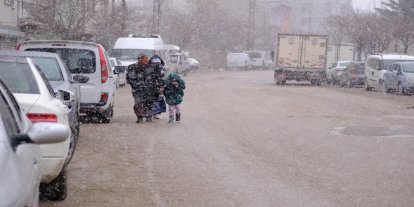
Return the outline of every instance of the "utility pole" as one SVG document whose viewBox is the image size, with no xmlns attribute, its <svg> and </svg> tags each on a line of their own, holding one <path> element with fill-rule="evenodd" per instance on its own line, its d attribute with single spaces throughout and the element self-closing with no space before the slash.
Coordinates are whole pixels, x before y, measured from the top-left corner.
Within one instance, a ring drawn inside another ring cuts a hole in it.
<svg viewBox="0 0 414 207">
<path fill-rule="evenodd" d="M 127 24 L 127 16 L 128 8 L 127 10 L 126 0 L 122 0 L 122 17 L 121 30 L 123 34 L 126 30 Z"/>
<path fill-rule="evenodd" d="M 248 27 L 249 31 L 248 32 L 248 46 L 247 44 L 248 49 L 252 49 L 254 48 L 255 24 L 256 5 L 256 0 L 249 0 L 249 18 Z"/>
<path fill-rule="evenodd" d="M 153 9 L 153 16 L 152 29 L 152 33 L 154 33 L 159 34 L 160 32 L 161 14 L 161 6 L 164 2 L 166 0 L 154 0 Z"/>
</svg>

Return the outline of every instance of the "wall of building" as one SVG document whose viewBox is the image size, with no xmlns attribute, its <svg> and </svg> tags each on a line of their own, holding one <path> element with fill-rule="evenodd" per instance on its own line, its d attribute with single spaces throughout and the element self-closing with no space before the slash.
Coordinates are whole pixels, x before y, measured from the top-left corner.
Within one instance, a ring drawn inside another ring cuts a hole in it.
<svg viewBox="0 0 414 207">
<path fill-rule="evenodd" d="M 19 30 L 17 26 L 18 14 L 18 4 L 17 0 L 6 0 L 0 2 L 0 50 L 13 50 L 18 40 L 24 38 L 24 33 Z"/>
</svg>

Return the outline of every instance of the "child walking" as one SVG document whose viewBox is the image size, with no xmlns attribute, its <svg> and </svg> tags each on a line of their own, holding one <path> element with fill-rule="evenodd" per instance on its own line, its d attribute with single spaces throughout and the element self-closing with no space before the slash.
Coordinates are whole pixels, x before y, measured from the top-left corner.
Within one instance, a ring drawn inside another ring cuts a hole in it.
<svg viewBox="0 0 414 207">
<path fill-rule="evenodd" d="M 165 81 L 164 94 L 166 102 L 169 106 L 169 123 L 173 123 L 174 121 L 174 111 L 175 113 L 175 121 L 180 121 L 181 119 L 181 109 L 180 104 L 182 103 L 183 99 L 185 86 L 185 82 L 175 73 L 171 73 L 167 78 Z"/>
</svg>

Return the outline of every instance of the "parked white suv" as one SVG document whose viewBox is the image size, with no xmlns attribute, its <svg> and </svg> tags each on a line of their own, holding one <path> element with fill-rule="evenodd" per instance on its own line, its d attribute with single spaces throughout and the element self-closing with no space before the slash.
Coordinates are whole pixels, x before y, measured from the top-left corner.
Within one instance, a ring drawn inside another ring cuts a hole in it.
<svg viewBox="0 0 414 207">
<path fill-rule="evenodd" d="M 365 89 L 369 91 L 373 88 L 378 89 L 383 89 L 384 85 L 384 75 L 385 73 L 388 69 L 391 64 L 397 62 L 403 62 L 414 61 L 414 56 L 403 55 L 383 54 L 373 54 L 375 55 L 370 55 L 367 59 L 367 63 L 365 69 Z"/>
<path fill-rule="evenodd" d="M 37 40 L 33 41 L 24 41 L 17 49 L 24 51 L 35 51 L 50 52 L 59 54 L 73 76 L 79 74 L 89 77 L 89 81 L 85 83 L 79 83 L 81 91 L 80 113 L 85 114 L 91 119 L 97 120 L 98 122 L 109 123 L 113 115 L 114 95 L 116 87 L 113 78 L 113 71 L 111 70 L 110 61 L 103 46 L 99 44 L 90 42 L 72 41 L 58 40 L 60 41 L 46 40 Z"/>
</svg>

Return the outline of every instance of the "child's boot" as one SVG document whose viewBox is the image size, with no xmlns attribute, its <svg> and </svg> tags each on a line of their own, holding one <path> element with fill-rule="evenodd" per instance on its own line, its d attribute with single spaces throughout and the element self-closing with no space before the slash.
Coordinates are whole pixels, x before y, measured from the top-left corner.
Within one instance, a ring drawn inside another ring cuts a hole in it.
<svg viewBox="0 0 414 207">
<path fill-rule="evenodd" d="M 167 123 L 173 123 L 174 121 L 174 116 L 172 115 L 173 116 L 169 116 L 169 122 Z"/>
<path fill-rule="evenodd" d="M 180 121 L 181 119 L 181 114 L 176 114 L 176 121 Z"/>
</svg>

